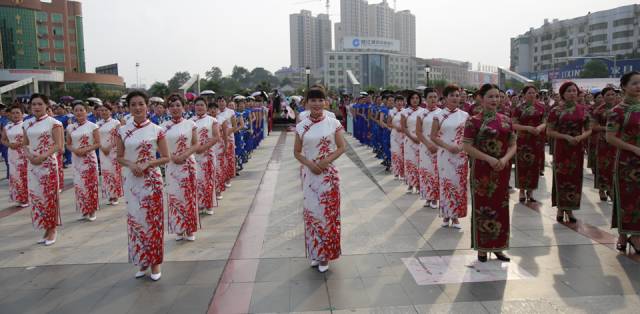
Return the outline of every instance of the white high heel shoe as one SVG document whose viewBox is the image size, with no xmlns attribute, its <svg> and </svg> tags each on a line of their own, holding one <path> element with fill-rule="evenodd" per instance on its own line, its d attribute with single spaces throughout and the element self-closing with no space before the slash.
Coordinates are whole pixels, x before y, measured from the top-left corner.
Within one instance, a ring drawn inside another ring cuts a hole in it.
<svg viewBox="0 0 640 314">
<path fill-rule="evenodd" d="M 150 277 L 153 281 L 157 281 L 161 279 L 162 273 L 160 272 L 156 274 L 151 273 Z"/>
<path fill-rule="evenodd" d="M 320 265 L 318 266 L 318 270 L 320 273 L 324 273 L 329 270 L 329 264 L 325 265 Z"/>
</svg>

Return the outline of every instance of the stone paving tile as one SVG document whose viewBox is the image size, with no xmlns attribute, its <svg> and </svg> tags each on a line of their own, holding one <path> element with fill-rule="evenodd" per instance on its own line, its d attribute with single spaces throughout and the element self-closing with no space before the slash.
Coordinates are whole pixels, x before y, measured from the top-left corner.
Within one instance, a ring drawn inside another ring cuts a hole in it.
<svg viewBox="0 0 640 314">
<path fill-rule="evenodd" d="M 416 311 L 421 314 L 424 313 L 450 313 L 454 314 L 481 313 L 489 313 L 482 303 L 478 302 L 456 302 L 458 303 L 436 304 L 423 304 L 415 306 Z"/>
<path fill-rule="evenodd" d="M 330 303 L 325 280 L 306 280 L 302 281 L 290 281 L 290 311 L 325 311 L 330 310 Z"/>
</svg>

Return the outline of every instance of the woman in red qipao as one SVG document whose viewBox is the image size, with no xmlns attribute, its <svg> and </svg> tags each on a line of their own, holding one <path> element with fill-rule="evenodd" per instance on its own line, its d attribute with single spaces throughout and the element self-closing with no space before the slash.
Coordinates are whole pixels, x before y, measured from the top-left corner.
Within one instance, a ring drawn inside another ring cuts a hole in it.
<svg viewBox="0 0 640 314">
<path fill-rule="evenodd" d="M 617 228 L 620 235 L 617 246 L 618 250 L 625 251 L 627 240 L 633 247 L 636 253 L 640 255 L 640 199 L 637 195 L 640 195 L 640 72 L 634 71 L 622 76 L 620 81 L 625 95 L 625 100 L 611 110 L 607 123 L 606 141 L 618 149 L 614 167 L 614 192 L 615 192 L 612 227 Z"/>
<path fill-rule="evenodd" d="M 606 131 L 607 119 L 611 111 L 615 105 L 617 95 L 613 87 L 605 87 L 601 93 L 605 102 L 594 109 L 592 116 L 593 118 L 592 129 L 596 136 L 595 148 L 596 154 L 595 178 L 594 187 L 599 190 L 599 196 L 601 201 L 606 201 L 612 196 L 613 188 L 613 171 L 615 158 L 617 149 L 613 146 L 607 143 L 606 138 Z"/>
<path fill-rule="evenodd" d="M 578 222 L 572 212 L 579 209 L 582 194 L 584 150 L 585 141 L 592 134 L 590 123 L 591 119 L 586 106 L 578 104 L 578 86 L 570 81 L 563 83 L 559 90 L 563 103 L 553 108 L 549 114 L 547 126 L 547 133 L 554 141 L 554 149 L 552 199 L 552 206 L 558 207 L 557 221 L 562 222 L 566 219 L 572 223 Z"/>
<path fill-rule="evenodd" d="M 147 108 L 148 97 L 144 92 L 134 91 L 127 95 L 126 100 L 129 106 L 132 117 L 132 121 L 119 129 L 119 138 L 117 142 L 117 156 L 119 162 L 123 167 L 123 183 L 127 208 L 128 244 L 129 262 L 139 267 L 139 271 L 135 274 L 136 278 L 144 277 L 148 268 L 151 268 L 151 279 L 155 281 L 159 280 L 161 276 L 160 266 L 163 260 L 163 232 L 164 228 L 163 203 L 163 180 L 159 167 L 169 161 L 167 144 L 164 133 L 160 127 L 150 122 L 147 118 L 148 106 Z M 158 152 L 160 157 L 156 158 Z"/>
<path fill-rule="evenodd" d="M 170 232 L 176 234 L 176 240 L 196 241 L 194 233 L 198 230 L 198 210 L 196 186 L 196 161 L 193 155 L 198 148 L 197 127 L 195 121 L 183 119 L 184 107 L 184 99 L 178 94 L 172 94 L 168 99 L 168 109 L 171 117 L 171 121 L 165 121 L 161 125 L 165 134 L 171 161 L 166 166 L 167 203 L 168 225 Z"/>
<path fill-rule="evenodd" d="M 16 202 L 18 206 L 24 208 L 29 206 L 28 201 L 27 171 L 28 163 L 23 146 L 24 137 L 23 124 L 23 110 L 21 105 L 14 105 L 9 110 L 9 122 L 0 133 L 2 136 L 2 144 L 8 147 L 9 175 L 9 197 L 12 201 Z"/>
<path fill-rule="evenodd" d="M 100 137 L 99 130 L 97 125 L 87 120 L 87 109 L 84 104 L 76 104 L 73 109 L 77 122 L 67 125 L 66 142 L 67 148 L 72 154 L 73 182 L 74 182 L 76 210 L 82 214 L 80 220 L 96 221 L 96 212 L 99 208 L 99 189 L 98 184 L 99 180 L 98 161 L 95 151 L 100 147 Z"/>
<path fill-rule="evenodd" d="M 516 152 L 516 139 L 510 118 L 497 112 L 499 89 L 495 84 L 484 84 L 478 92 L 482 100 L 482 112 L 468 119 L 464 130 L 464 149 L 471 157 L 472 221 L 472 247 L 478 251 L 478 261 L 487 262 L 488 252 L 493 252 L 500 261 L 511 261 L 502 251 L 508 249 L 510 233 L 509 202 L 509 195 L 510 161 Z"/>
<path fill-rule="evenodd" d="M 541 160 L 544 160 L 544 149 L 545 137 L 543 132 L 546 127 L 545 120 L 545 109 L 543 105 L 537 101 L 537 89 L 533 86 L 529 85 L 524 87 L 522 91 L 525 101 L 513 110 L 512 119 L 514 129 L 517 131 L 517 144 L 515 180 L 515 184 L 516 188 L 520 189 L 519 201 L 522 203 L 527 200 L 531 202 L 536 202 L 532 194 L 534 190 L 538 188 L 540 165 Z"/>
<path fill-rule="evenodd" d="M 598 123 L 591 124 L 593 131 L 587 142 L 587 168 L 591 169 L 595 177 L 596 170 L 596 148 L 598 140 L 599 133 L 604 133 L 604 128 L 601 130 L 597 127 Z M 588 107 L 590 115 L 595 119 L 594 114 L 596 109 L 605 104 L 603 94 L 604 93 L 600 92 L 595 95 L 594 100 L 594 104 Z"/>
<path fill-rule="evenodd" d="M 25 121 L 22 125 L 24 132 L 24 152 L 28 161 L 28 180 L 29 199 L 32 205 L 32 221 L 35 228 L 45 230 L 44 237 L 38 242 L 47 246 L 56 243 L 56 227 L 60 224 L 58 162 L 56 155 L 63 145 L 63 128 L 61 123 L 46 113 L 49 100 L 47 96 L 39 94 L 33 94 L 30 99 L 31 112 L 33 117 Z"/>
<path fill-rule="evenodd" d="M 310 113 L 309 117 L 299 122 L 296 127 L 296 137 L 294 147 L 294 156 L 303 166 L 301 178 L 303 189 L 303 210 L 305 229 L 305 238 L 306 254 L 310 258 L 312 267 L 318 266 L 318 271 L 325 272 L 329 269 L 329 261 L 337 259 L 341 255 L 340 234 L 341 227 L 340 220 L 340 194 L 338 169 L 332 163 L 345 152 L 346 145 L 343 136 L 343 127 L 339 121 L 326 115 L 323 111 L 323 105 L 326 98 L 324 90 L 319 88 L 312 88 L 307 92 L 306 99 Z"/>
</svg>

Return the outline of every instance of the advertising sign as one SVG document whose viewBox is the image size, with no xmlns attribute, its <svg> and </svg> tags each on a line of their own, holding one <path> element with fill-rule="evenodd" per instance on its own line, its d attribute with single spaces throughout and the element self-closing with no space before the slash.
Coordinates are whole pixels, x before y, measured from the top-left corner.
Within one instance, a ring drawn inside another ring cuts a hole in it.
<svg viewBox="0 0 640 314">
<path fill-rule="evenodd" d="M 349 36 L 343 38 L 343 46 L 345 50 L 370 50 L 379 51 L 400 52 L 400 41 L 398 40 L 385 38 L 371 37 L 355 37 Z"/>
</svg>

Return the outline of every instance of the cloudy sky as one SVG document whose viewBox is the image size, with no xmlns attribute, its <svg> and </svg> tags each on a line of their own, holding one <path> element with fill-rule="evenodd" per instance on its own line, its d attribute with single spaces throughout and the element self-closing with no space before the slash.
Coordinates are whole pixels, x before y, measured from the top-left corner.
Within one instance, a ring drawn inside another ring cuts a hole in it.
<svg viewBox="0 0 640 314">
<path fill-rule="evenodd" d="M 114 63 L 119 64 L 121 74 L 130 86 L 136 82 L 135 62 L 140 62 L 140 78 L 142 83 L 149 85 L 156 81 L 167 81 L 177 70 L 203 74 L 212 66 L 219 66 L 226 76 L 236 64 L 252 69 L 261 65 L 272 72 L 290 63 L 289 42 L 289 14 L 305 9 L 311 10 L 314 15 L 325 12 L 324 0 L 81 0 L 83 4 L 87 67 L 91 72 L 96 66 Z M 541 26 L 545 18 L 570 18 L 583 15 L 590 11 L 602 10 L 638 2 L 631 0 L 539 0 L 535 1 L 507 0 L 459 0 L 455 1 L 419 0 L 397 0 L 397 10 L 410 9 L 417 17 L 417 56 L 425 58 L 440 57 L 493 65 L 509 66 L 509 39 L 534 27 Z M 331 0 L 332 22 L 339 22 L 339 0 Z M 370 0 L 371 4 L 382 0 Z"/>
</svg>

